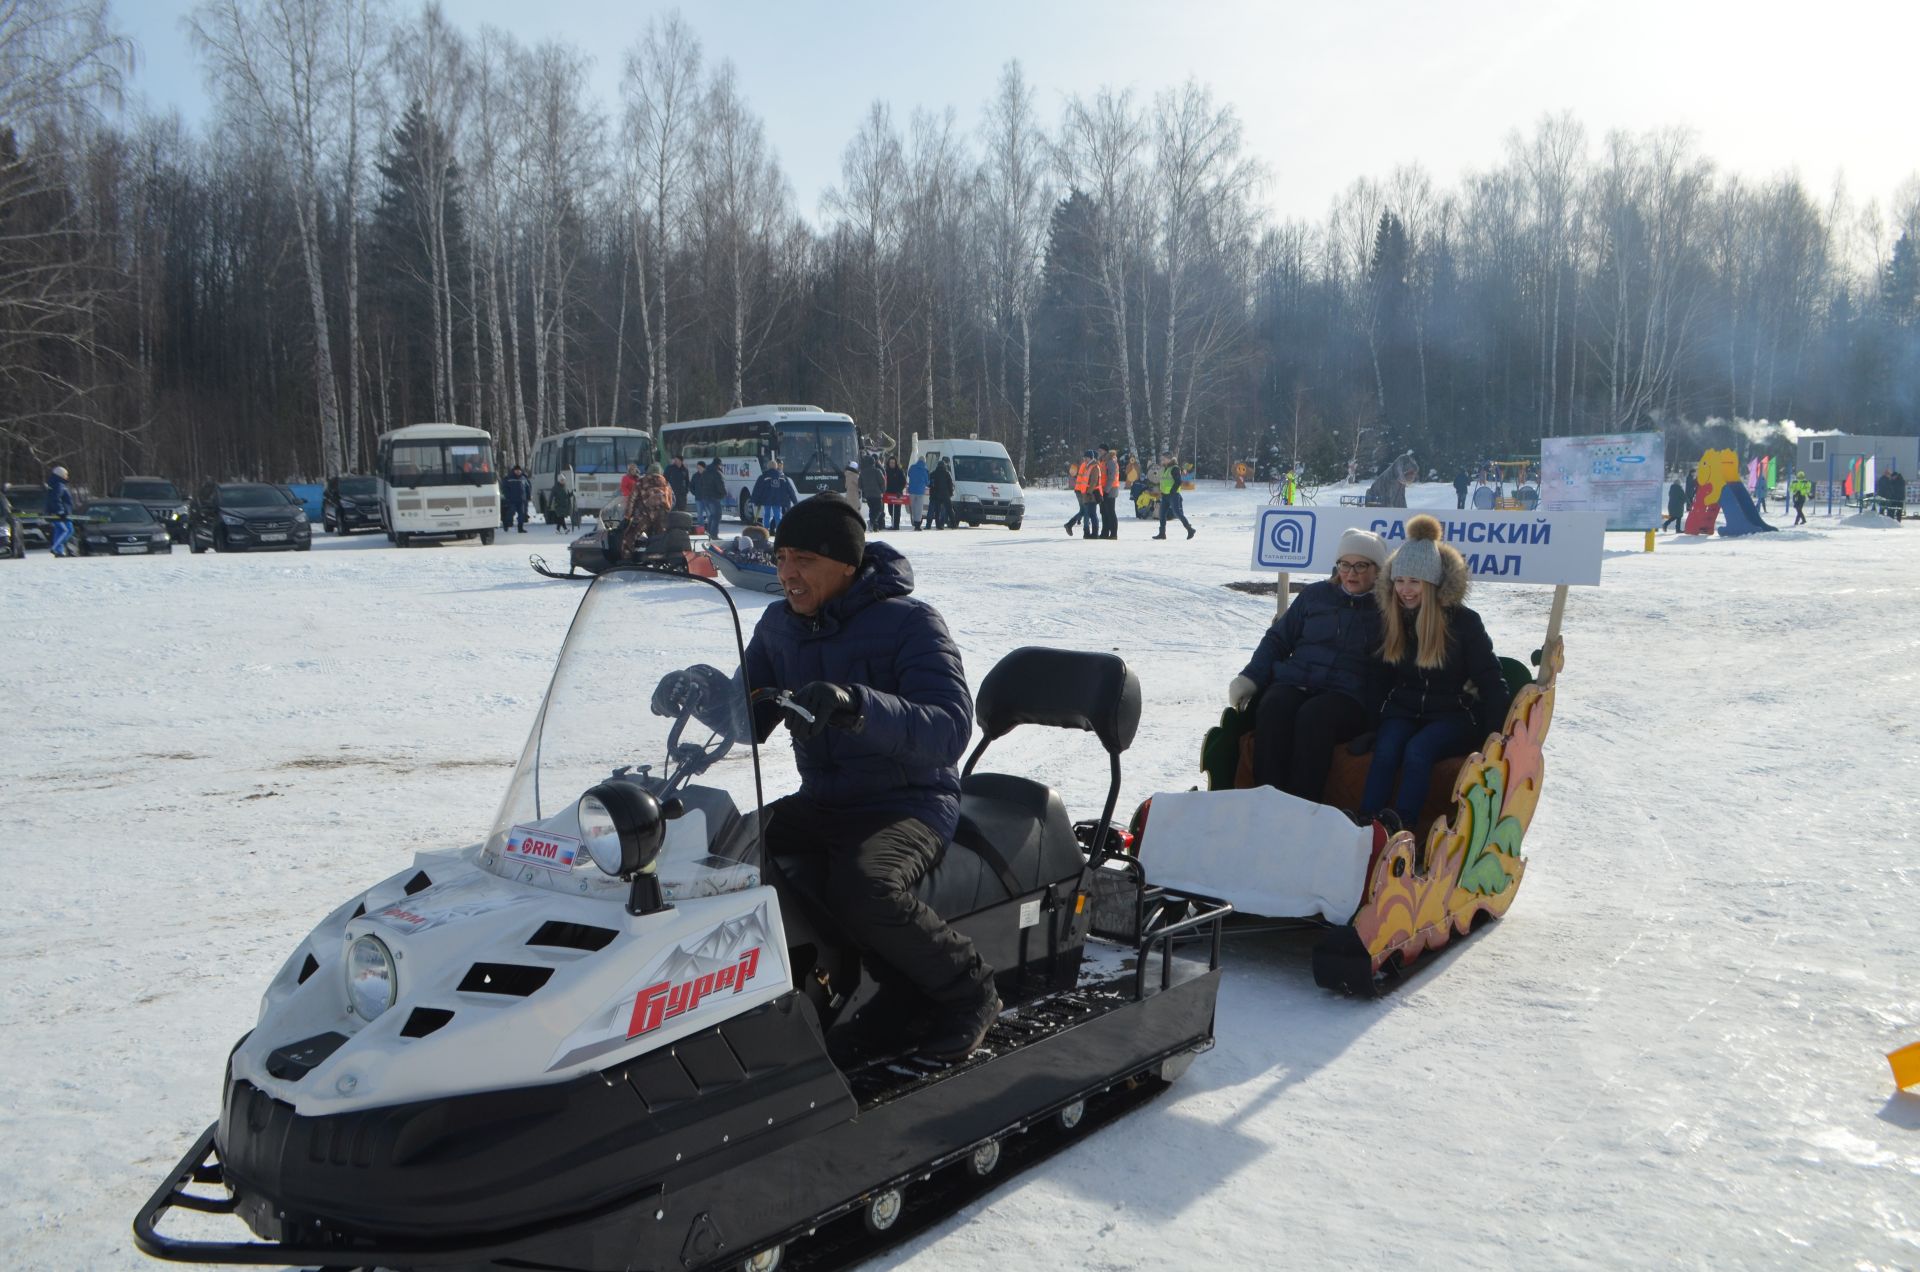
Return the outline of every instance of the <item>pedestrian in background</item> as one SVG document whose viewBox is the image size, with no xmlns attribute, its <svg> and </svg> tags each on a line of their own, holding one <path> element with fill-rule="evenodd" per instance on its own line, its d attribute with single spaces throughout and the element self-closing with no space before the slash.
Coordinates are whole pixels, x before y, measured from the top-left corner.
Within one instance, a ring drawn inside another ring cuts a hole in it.
<svg viewBox="0 0 1920 1272">
<path fill-rule="evenodd" d="M 922 530 L 925 517 L 930 479 L 930 474 L 924 459 L 916 456 L 907 473 L 907 490 L 910 516 L 914 530 Z"/>
<path fill-rule="evenodd" d="M 1120 478 L 1120 467 L 1117 452 L 1111 444 L 1104 448 L 1103 465 L 1103 484 L 1100 496 L 1100 505 L 1103 522 L 1101 529 L 1101 538 L 1118 541 L 1118 517 L 1116 509 Z"/>
<path fill-rule="evenodd" d="M 1165 540 L 1167 524 L 1170 518 L 1177 519 L 1186 530 L 1189 540 L 1197 533 L 1185 516 L 1181 490 L 1182 472 L 1177 455 L 1169 455 L 1163 458 L 1160 479 L 1159 533 L 1152 537 Z"/>
<path fill-rule="evenodd" d="M 1457 473 L 1453 483 L 1457 496 L 1457 509 L 1466 509 L 1469 484 L 1469 479 L 1466 471 L 1463 467 Z"/>
<path fill-rule="evenodd" d="M 884 497 L 886 489 L 886 478 L 877 453 L 869 453 L 860 470 L 860 492 L 867 509 L 868 530 L 873 533 L 885 530 L 884 511 Z"/>
<path fill-rule="evenodd" d="M 70 543 L 73 533 L 72 517 L 74 510 L 74 501 L 68 482 L 67 470 L 63 466 L 55 465 L 50 470 L 47 481 L 47 492 L 43 510 L 51 525 L 50 551 L 55 558 L 76 554 Z"/>
<path fill-rule="evenodd" d="M 689 490 L 694 499 L 698 518 L 709 538 L 717 537 L 726 499 L 725 480 L 716 463 L 710 466 L 705 460 L 698 460 L 689 482 Z"/>
<path fill-rule="evenodd" d="M 548 498 L 548 517 L 558 533 L 566 533 L 574 509 L 574 499 L 565 472 L 557 473 Z"/>
<path fill-rule="evenodd" d="M 949 460 L 943 456 L 929 477 L 930 505 L 929 514 L 937 529 L 949 528 L 954 524 L 951 505 L 954 483 Z"/>
<path fill-rule="evenodd" d="M 514 465 L 502 483 L 503 531 L 517 522 L 518 533 L 525 533 L 531 494 L 531 484 L 521 465 Z"/>
<path fill-rule="evenodd" d="M 1083 538 L 1090 539 L 1099 537 L 1100 529 L 1099 506 L 1100 492 L 1104 477 L 1104 469 L 1095 450 L 1090 448 L 1085 451 L 1074 472 L 1073 484 L 1078 502 L 1076 513 L 1064 525 L 1065 532 L 1071 537 L 1076 525 L 1081 525 Z"/>
<path fill-rule="evenodd" d="M 1676 478 L 1670 485 L 1667 494 L 1667 515 L 1661 524 L 1662 531 L 1671 523 L 1676 534 L 1684 529 L 1684 520 L 1687 506 L 1685 486 Z"/>
<path fill-rule="evenodd" d="M 885 476 L 885 501 L 890 512 L 891 529 L 897 532 L 900 528 L 902 509 L 906 502 L 907 480 L 906 472 L 899 464 L 897 458 L 889 458 Z"/>
<path fill-rule="evenodd" d="M 674 497 L 674 507 L 683 509 L 688 506 L 690 474 L 682 457 L 675 454 L 664 473 Z"/>
</svg>

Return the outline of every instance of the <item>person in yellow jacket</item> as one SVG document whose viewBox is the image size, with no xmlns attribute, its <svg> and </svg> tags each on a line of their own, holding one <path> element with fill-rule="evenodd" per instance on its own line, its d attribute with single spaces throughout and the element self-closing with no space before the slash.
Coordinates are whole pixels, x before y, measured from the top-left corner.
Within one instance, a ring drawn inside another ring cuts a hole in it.
<svg viewBox="0 0 1920 1272">
<path fill-rule="evenodd" d="M 1104 483 L 1104 467 L 1094 449 L 1087 449 L 1075 470 L 1074 487 L 1079 504 L 1076 514 L 1063 525 L 1066 532 L 1071 537 L 1076 525 L 1083 525 L 1083 537 L 1090 539 L 1099 537 L 1099 503 Z"/>
<path fill-rule="evenodd" d="M 1167 523 L 1170 517 L 1177 518 L 1186 529 L 1188 539 L 1192 538 L 1196 532 L 1185 516 L 1181 491 L 1182 471 L 1177 456 L 1171 455 L 1164 458 L 1160 474 L 1159 533 L 1152 537 L 1165 540 Z"/>
<path fill-rule="evenodd" d="M 1813 498 L 1813 484 L 1802 469 L 1797 471 L 1789 486 L 1792 503 L 1795 510 L 1795 519 L 1792 525 L 1806 524 L 1805 506 Z"/>
</svg>

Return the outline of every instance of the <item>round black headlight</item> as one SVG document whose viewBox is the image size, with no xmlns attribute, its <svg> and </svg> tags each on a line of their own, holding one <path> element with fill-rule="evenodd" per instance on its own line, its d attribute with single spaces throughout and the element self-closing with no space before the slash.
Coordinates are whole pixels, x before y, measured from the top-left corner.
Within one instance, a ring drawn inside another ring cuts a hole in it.
<svg viewBox="0 0 1920 1272">
<path fill-rule="evenodd" d="M 680 801 L 671 799 L 664 808 L 656 796 L 634 781 L 617 778 L 598 784 L 581 797 L 576 812 L 584 845 L 593 862 L 605 873 L 623 879 L 651 870 L 664 842 L 666 821 L 679 814 Z"/>
</svg>

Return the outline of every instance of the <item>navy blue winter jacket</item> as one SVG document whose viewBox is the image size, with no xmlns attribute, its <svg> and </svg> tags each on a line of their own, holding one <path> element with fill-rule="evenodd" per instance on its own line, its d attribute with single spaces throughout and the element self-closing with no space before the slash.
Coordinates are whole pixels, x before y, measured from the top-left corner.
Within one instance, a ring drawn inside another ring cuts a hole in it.
<svg viewBox="0 0 1920 1272">
<path fill-rule="evenodd" d="M 1399 663 L 1386 668 L 1391 680 L 1382 711 L 1382 718 L 1410 718 L 1425 724 L 1449 716 L 1469 715 L 1483 734 L 1501 728 L 1512 696 L 1481 617 L 1472 609 L 1459 605 L 1448 607 L 1449 639 L 1444 663 L 1436 669 L 1418 668 L 1411 648 Z M 1466 692 L 1469 682 L 1479 690 L 1477 699 Z"/>
<path fill-rule="evenodd" d="M 1371 590 L 1353 597 L 1332 580 L 1323 580 L 1306 586 L 1271 626 L 1241 673 L 1262 689 L 1274 684 L 1346 694 L 1370 710 L 1377 710 L 1384 689 L 1378 655 L 1382 637 L 1381 615 Z"/>
<path fill-rule="evenodd" d="M 952 836 L 958 817 L 959 763 L 972 732 L 973 706 L 959 652 L 938 612 L 912 597 L 913 570 L 901 553 L 882 543 L 869 543 L 851 588 L 809 617 L 796 614 L 784 599 L 767 606 L 746 649 L 745 669 L 750 689 L 796 689 L 816 679 L 849 687 L 863 719 L 858 730 L 828 729 L 811 740 L 793 740 L 803 794 L 829 808 L 895 812 L 921 819 L 944 838 Z M 763 741 L 779 721 L 779 711 L 764 703 L 757 710 L 758 731 Z"/>
</svg>

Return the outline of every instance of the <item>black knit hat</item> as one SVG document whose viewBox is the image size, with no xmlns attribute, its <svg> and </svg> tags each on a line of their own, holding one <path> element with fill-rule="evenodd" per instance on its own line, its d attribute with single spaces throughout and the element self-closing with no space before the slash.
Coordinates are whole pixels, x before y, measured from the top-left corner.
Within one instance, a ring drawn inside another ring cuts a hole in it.
<svg viewBox="0 0 1920 1272">
<path fill-rule="evenodd" d="M 822 493 L 800 502 L 784 515 L 775 534 L 774 549 L 787 548 L 814 553 L 858 568 L 864 555 L 866 527 L 862 515 L 840 494 Z"/>
</svg>

